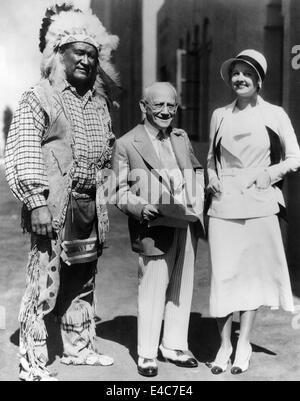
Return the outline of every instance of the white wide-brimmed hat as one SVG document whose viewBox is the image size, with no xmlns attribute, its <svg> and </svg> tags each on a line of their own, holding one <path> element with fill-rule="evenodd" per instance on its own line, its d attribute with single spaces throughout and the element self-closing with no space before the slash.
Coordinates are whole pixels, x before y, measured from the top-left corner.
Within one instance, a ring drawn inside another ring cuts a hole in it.
<svg viewBox="0 0 300 401">
<path fill-rule="evenodd" d="M 259 80 L 259 86 L 261 87 L 266 75 L 267 69 L 267 63 L 266 59 L 263 54 L 257 51 L 252 49 L 248 49 L 241 52 L 234 58 L 229 59 L 224 62 L 221 67 L 220 73 L 223 80 L 229 85 L 230 79 L 230 68 L 233 62 L 243 62 L 251 66 L 256 72 L 258 76 Z"/>
</svg>

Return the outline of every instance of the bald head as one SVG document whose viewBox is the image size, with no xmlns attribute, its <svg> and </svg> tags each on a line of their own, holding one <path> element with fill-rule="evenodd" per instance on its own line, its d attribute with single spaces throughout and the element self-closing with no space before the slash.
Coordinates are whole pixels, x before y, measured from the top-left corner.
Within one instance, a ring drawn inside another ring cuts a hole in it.
<svg viewBox="0 0 300 401">
<path fill-rule="evenodd" d="M 152 102 L 155 97 L 160 96 L 172 96 L 174 100 L 174 102 L 177 102 L 177 92 L 175 88 L 171 83 L 167 82 L 156 82 L 151 85 L 145 88 L 143 98 L 144 101 Z"/>
</svg>

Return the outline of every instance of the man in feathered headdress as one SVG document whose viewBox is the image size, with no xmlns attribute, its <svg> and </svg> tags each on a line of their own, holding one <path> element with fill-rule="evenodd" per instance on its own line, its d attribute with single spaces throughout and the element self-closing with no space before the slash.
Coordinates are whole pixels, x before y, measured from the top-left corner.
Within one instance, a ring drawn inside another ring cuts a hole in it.
<svg viewBox="0 0 300 401">
<path fill-rule="evenodd" d="M 118 38 L 109 34 L 95 15 L 75 9 L 71 4 L 64 4 L 47 10 L 40 33 L 40 49 L 43 54 L 41 68 L 42 80 L 23 95 L 11 127 L 6 150 L 6 173 L 8 182 L 15 196 L 23 202 L 22 224 L 24 229 L 32 233 L 32 248 L 27 269 L 27 286 L 20 310 L 20 379 L 28 381 L 55 381 L 46 367 L 48 360 L 44 317 L 54 310 L 60 319 L 64 353 L 62 362 L 68 365 L 97 365 L 106 366 L 114 364 L 112 358 L 99 354 L 95 346 L 95 310 L 94 289 L 97 264 L 108 228 L 108 218 L 104 198 L 103 185 L 105 178 L 104 169 L 109 168 L 114 140 L 108 107 L 112 88 L 116 82 L 116 75 L 110 63 L 111 52 L 117 48 Z"/>
</svg>

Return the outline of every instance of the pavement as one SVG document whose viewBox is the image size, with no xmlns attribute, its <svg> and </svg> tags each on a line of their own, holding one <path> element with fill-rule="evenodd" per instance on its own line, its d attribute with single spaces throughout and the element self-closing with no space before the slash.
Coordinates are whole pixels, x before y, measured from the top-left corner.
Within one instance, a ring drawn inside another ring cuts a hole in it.
<svg viewBox="0 0 300 401">
<path fill-rule="evenodd" d="M 98 319 L 97 326 L 97 343 L 100 351 L 111 356 L 116 360 L 113 367 L 68 367 L 60 364 L 58 355 L 61 351 L 61 345 L 54 320 L 49 318 L 50 369 L 57 372 L 60 381 L 147 381 L 157 380 L 163 382 L 188 381 L 300 381 L 300 315 L 293 315 L 280 311 L 274 311 L 264 308 L 259 311 L 252 342 L 254 352 L 250 368 L 246 373 L 240 376 L 232 376 L 229 371 L 221 376 L 213 376 L 204 362 L 213 360 L 219 345 L 217 326 L 215 320 L 209 317 L 208 307 L 210 274 L 208 248 L 206 240 L 200 240 L 198 250 L 193 301 L 189 335 L 190 350 L 200 362 L 198 369 L 185 369 L 161 362 L 158 363 L 159 375 L 154 379 L 145 379 L 137 374 L 136 365 L 137 321 L 137 257 L 130 249 L 127 227 L 127 218 L 115 208 L 110 208 L 111 229 L 104 254 L 99 262 L 99 271 L 96 282 L 97 308 Z M 25 286 L 25 268 L 29 246 L 29 237 L 20 231 L 20 204 L 11 195 L 4 178 L 3 166 L 0 162 L 0 349 L 0 381 L 18 381 L 18 310 Z M 234 341 L 236 341 L 239 324 L 235 323 Z M 6 313 L 6 328 L 3 327 L 4 309 Z M 295 298 L 296 304 L 300 305 L 300 300 Z"/>
</svg>

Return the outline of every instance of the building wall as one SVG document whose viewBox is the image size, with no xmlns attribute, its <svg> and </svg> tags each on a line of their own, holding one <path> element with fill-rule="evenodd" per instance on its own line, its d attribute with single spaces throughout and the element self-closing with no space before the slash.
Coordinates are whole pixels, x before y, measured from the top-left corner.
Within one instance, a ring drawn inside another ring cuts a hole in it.
<svg viewBox="0 0 300 401">
<path fill-rule="evenodd" d="M 284 87 L 283 100 L 284 106 L 290 117 L 295 128 L 296 133 L 300 142 L 300 115 L 299 111 L 300 99 L 300 69 L 296 70 L 292 68 L 291 62 L 292 58 L 291 49 L 296 45 L 300 45 L 300 27 L 299 23 L 300 15 L 300 2 L 296 0 L 284 0 L 283 8 L 284 20 L 284 36 L 285 40 L 284 57 Z M 289 215 L 288 236 L 288 259 L 295 293 L 300 298 L 300 206 L 300 173 L 289 176 L 287 182 L 288 204 Z"/>
<path fill-rule="evenodd" d="M 189 88 L 186 103 L 190 101 L 189 97 L 196 91 L 194 98 L 196 104 L 195 111 L 190 111 L 187 119 L 179 119 L 178 123 L 188 131 L 199 158 L 205 164 L 207 152 L 208 124 L 213 110 L 230 102 L 233 98 L 231 91 L 223 82 L 219 73 L 222 62 L 244 49 L 253 48 L 264 53 L 268 61 L 268 72 L 263 88 L 262 95 L 267 101 L 284 106 L 291 119 L 300 143 L 300 69 L 296 70 L 291 67 L 291 49 L 296 45 L 300 45 L 300 0 L 166 0 L 158 15 L 158 73 L 161 79 L 167 79 L 176 84 L 176 74 L 177 68 L 176 49 L 181 48 L 187 49 L 187 43 L 190 42 L 186 66 L 188 72 L 187 78 L 193 82 L 186 84 Z M 282 226 L 287 249 L 289 265 L 295 294 L 300 295 L 300 172 L 286 178 L 285 189 L 289 215 L 289 226 Z M 193 50 L 196 55 L 207 51 L 207 69 L 194 57 Z M 206 85 L 205 98 L 203 98 L 203 89 Z M 194 63 L 196 67 L 194 69 L 189 66 Z"/>
<path fill-rule="evenodd" d="M 203 47 L 206 41 L 209 50 L 208 67 L 206 72 L 198 77 L 201 81 L 198 85 L 203 86 L 207 85 L 205 98 L 202 98 L 202 106 L 198 108 L 198 114 L 199 126 L 191 128 L 187 122 L 183 128 L 188 128 L 199 158 L 205 163 L 210 116 L 214 109 L 231 101 L 232 95 L 230 89 L 226 87 L 219 74 L 220 66 L 224 60 L 247 48 L 254 48 L 265 53 L 265 41 L 268 12 L 267 5 L 271 2 L 267 0 L 179 0 L 166 0 L 158 15 L 158 74 L 161 79 L 167 79 L 176 84 L 176 73 L 177 67 L 176 50 L 181 47 L 185 48 L 189 35 L 191 49 Z M 265 84 L 264 97 L 268 100 L 272 100 L 278 103 L 277 94 L 272 93 L 272 88 L 276 87 L 274 74 L 270 74 Z M 197 86 L 197 78 L 190 87 L 190 92 Z M 277 45 L 272 43 L 278 54 Z"/>
<path fill-rule="evenodd" d="M 143 87 L 147 87 L 156 81 L 157 69 L 157 47 L 156 43 L 157 23 L 157 13 L 165 0 L 142 0 L 143 6 Z"/>
<path fill-rule="evenodd" d="M 92 10 L 96 13 L 105 26 L 111 33 L 119 36 L 120 40 L 120 45 L 115 53 L 114 60 L 121 79 L 122 91 L 119 99 L 120 109 L 113 112 L 113 118 L 114 130 L 117 136 L 121 136 L 132 128 L 139 122 L 141 117 L 138 105 L 141 96 L 142 86 L 142 0 L 92 0 L 91 5 Z"/>
</svg>

